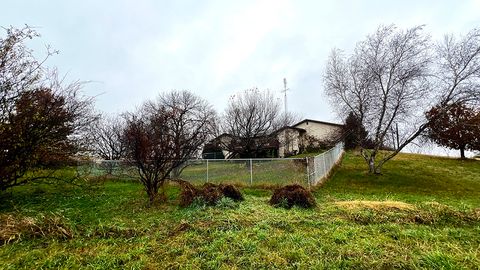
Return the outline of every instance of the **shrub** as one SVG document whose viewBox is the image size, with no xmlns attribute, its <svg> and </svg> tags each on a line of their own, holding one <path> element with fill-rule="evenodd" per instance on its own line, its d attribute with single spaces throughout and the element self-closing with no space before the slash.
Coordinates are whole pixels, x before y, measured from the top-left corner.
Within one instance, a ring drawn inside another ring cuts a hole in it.
<svg viewBox="0 0 480 270">
<path fill-rule="evenodd" d="M 310 191 L 301 186 L 297 184 L 287 185 L 283 187 L 274 190 L 274 192 L 269 202 L 272 205 L 286 208 L 288 209 L 295 205 L 300 207 L 307 208 L 314 207 L 316 204 L 315 199 Z"/>
</svg>

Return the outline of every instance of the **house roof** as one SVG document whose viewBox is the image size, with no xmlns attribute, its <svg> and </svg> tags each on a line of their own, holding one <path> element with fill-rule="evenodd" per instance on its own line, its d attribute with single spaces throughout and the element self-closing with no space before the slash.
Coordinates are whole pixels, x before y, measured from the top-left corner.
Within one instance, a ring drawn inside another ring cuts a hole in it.
<svg viewBox="0 0 480 270">
<path fill-rule="evenodd" d="M 276 131 L 274 132 L 276 133 L 280 132 L 286 129 L 291 129 L 296 130 L 300 132 L 306 132 L 306 130 L 301 128 L 299 128 L 292 126 L 283 126 L 283 127 L 279 129 Z"/>
<path fill-rule="evenodd" d="M 305 119 L 301 121 L 294 125 L 292 126 L 295 127 L 303 123 L 308 122 L 306 123 L 310 122 L 322 124 L 335 126 L 339 127 L 343 127 L 343 125 L 341 124 L 334 123 L 321 121 L 309 119 Z"/>
<path fill-rule="evenodd" d="M 272 135 L 282 131 L 283 130 L 287 129 L 291 129 L 296 130 L 302 133 L 307 131 L 305 129 L 296 127 L 297 126 L 305 122 L 312 122 L 327 125 L 341 127 L 344 125 L 339 124 L 321 121 L 309 119 L 305 119 L 299 122 L 294 125 L 290 126 L 284 126 L 272 133 Z M 218 140 L 223 137 L 233 137 L 233 135 L 226 133 L 222 133 L 222 134 L 211 140 L 212 141 Z M 256 136 L 255 138 L 269 137 L 268 136 Z"/>
</svg>

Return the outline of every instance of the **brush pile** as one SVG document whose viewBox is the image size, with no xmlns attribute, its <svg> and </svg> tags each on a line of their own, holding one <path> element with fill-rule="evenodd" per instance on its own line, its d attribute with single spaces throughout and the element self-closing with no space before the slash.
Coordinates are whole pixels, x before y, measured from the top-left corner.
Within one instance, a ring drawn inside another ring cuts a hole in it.
<svg viewBox="0 0 480 270">
<path fill-rule="evenodd" d="M 205 183 L 200 189 L 194 186 L 188 182 L 183 180 L 175 180 L 175 182 L 179 184 L 181 189 L 180 198 L 180 206 L 185 207 L 190 205 L 197 199 L 203 200 L 207 205 L 216 205 L 218 201 L 225 197 L 229 198 L 235 201 L 242 201 L 244 200 L 243 196 L 239 190 L 235 186 L 231 185 L 222 185 L 224 184 L 217 185 L 210 183 Z"/>
<path fill-rule="evenodd" d="M 295 205 L 301 207 L 306 208 L 310 208 L 316 205 L 315 199 L 311 192 L 300 185 L 296 184 L 288 185 L 274 190 L 274 192 L 269 202 L 271 205 L 276 206 L 283 207 L 289 209 Z"/>
</svg>

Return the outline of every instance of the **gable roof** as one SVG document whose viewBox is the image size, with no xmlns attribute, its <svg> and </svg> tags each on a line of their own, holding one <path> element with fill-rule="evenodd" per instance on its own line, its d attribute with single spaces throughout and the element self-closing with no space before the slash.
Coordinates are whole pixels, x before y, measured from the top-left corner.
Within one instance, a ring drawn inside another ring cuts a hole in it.
<svg viewBox="0 0 480 270">
<path fill-rule="evenodd" d="M 292 126 L 284 126 L 282 127 L 274 132 L 274 133 L 278 133 L 286 129 L 291 129 L 296 130 L 300 132 L 306 132 L 306 130 L 304 129 Z"/>
<path fill-rule="evenodd" d="M 263 138 L 268 137 L 272 135 L 274 135 L 286 129 L 291 129 L 296 130 L 302 133 L 306 132 L 306 129 L 295 127 L 301 124 L 306 122 L 310 122 L 322 124 L 327 125 L 339 127 L 343 127 L 343 125 L 341 124 L 332 123 L 328 122 L 321 121 L 309 119 L 305 119 L 291 126 L 284 126 L 277 130 L 272 133 L 273 134 L 253 137 L 256 138 Z M 233 138 L 234 136 L 230 134 L 226 133 L 222 133 L 222 134 L 211 140 L 211 142 L 221 139 L 223 137 L 228 137 Z"/>
<path fill-rule="evenodd" d="M 341 124 L 334 123 L 321 121 L 309 119 L 305 119 L 292 126 L 293 127 L 295 127 L 306 122 L 308 123 L 309 122 L 317 123 L 327 125 L 335 126 L 339 127 L 343 127 L 343 125 Z"/>
</svg>

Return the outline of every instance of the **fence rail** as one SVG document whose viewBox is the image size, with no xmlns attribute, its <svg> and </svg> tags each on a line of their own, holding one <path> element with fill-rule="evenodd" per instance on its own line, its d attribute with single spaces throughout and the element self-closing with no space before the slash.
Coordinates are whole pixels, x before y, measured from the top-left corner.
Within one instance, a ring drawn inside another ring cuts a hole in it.
<svg viewBox="0 0 480 270">
<path fill-rule="evenodd" d="M 208 182 L 215 183 L 225 183 L 238 184 L 250 186 L 262 186 L 282 185 L 295 183 L 307 186 L 313 186 L 322 182 L 340 158 L 343 152 L 343 145 L 341 142 L 331 149 L 317 156 L 308 158 L 263 158 L 241 159 L 195 159 L 189 160 L 180 168 L 172 173 L 171 177 L 178 177 L 195 184 L 200 184 Z M 81 165 L 84 170 L 89 170 L 91 176 L 99 176 L 110 175 L 120 179 L 133 180 L 138 179 L 138 173 L 135 166 L 131 163 L 124 161 L 102 160 L 98 160 L 85 164 Z"/>
</svg>

